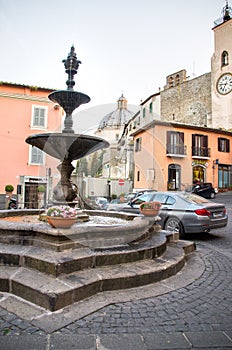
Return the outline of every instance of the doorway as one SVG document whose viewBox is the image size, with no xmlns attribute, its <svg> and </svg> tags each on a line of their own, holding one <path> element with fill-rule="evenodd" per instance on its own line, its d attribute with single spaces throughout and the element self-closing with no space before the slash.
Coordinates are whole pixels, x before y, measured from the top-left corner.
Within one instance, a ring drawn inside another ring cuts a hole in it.
<svg viewBox="0 0 232 350">
<path fill-rule="evenodd" d="M 180 186 L 181 180 L 180 182 L 181 173 L 181 169 L 180 165 L 176 164 L 170 164 L 168 167 L 168 190 L 180 190 Z"/>
<path fill-rule="evenodd" d="M 193 167 L 193 184 L 200 183 L 198 182 L 203 183 L 205 182 L 205 167 L 201 166 L 202 165 L 198 165 Z"/>
<path fill-rule="evenodd" d="M 46 190 L 45 192 L 41 192 L 40 193 L 39 188 L 41 185 L 45 186 L 45 184 L 35 183 L 26 182 L 25 184 L 24 201 L 24 208 L 29 209 L 40 209 L 44 207 L 46 198 Z"/>
</svg>

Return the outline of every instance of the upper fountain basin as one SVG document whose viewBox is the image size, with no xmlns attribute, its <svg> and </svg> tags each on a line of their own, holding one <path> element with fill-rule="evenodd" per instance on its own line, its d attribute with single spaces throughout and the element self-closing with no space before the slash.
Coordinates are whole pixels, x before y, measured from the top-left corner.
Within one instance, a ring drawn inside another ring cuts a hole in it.
<svg viewBox="0 0 232 350">
<path fill-rule="evenodd" d="M 73 111 L 81 105 L 90 101 L 90 97 L 80 92 L 67 90 L 62 90 L 58 91 L 54 91 L 48 96 L 50 100 L 54 102 L 59 104 L 65 111 L 68 115 L 71 115 Z"/>
<path fill-rule="evenodd" d="M 51 156 L 61 160 L 65 159 L 73 160 L 77 160 L 102 148 L 108 147 L 109 143 L 103 139 L 97 137 L 86 135 L 77 134 L 69 133 L 46 133 L 44 134 L 37 134 L 29 136 L 26 140 L 27 143 L 38 148 Z"/>
</svg>

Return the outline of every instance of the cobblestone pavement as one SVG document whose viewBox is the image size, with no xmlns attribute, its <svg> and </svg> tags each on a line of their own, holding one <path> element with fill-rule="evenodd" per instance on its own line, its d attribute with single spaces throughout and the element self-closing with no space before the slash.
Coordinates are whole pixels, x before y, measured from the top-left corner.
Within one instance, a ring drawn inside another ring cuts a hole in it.
<svg viewBox="0 0 232 350">
<path fill-rule="evenodd" d="M 120 303 L 105 307 L 97 312 L 69 325 L 59 332 L 66 333 L 84 334 L 95 333 L 138 333 L 161 332 L 174 332 L 224 330 L 232 330 L 232 280 L 231 265 L 232 261 L 220 254 L 213 252 L 209 252 L 203 257 L 205 264 L 205 272 L 200 278 L 184 288 L 179 289 L 161 296 L 130 302 Z"/>
<path fill-rule="evenodd" d="M 197 249 L 206 266 L 202 275 L 190 284 L 186 286 L 160 296 L 109 305 L 79 320 L 73 322 L 49 336 L 49 342 L 57 337 L 63 340 L 70 336 L 83 336 L 98 335 L 102 337 L 108 335 L 120 337 L 133 336 L 133 342 L 140 334 L 145 342 L 147 335 L 148 343 L 151 336 L 166 334 L 172 335 L 185 334 L 188 339 L 187 345 L 181 347 L 177 345 L 173 348 L 166 345 L 162 347 L 152 347 L 139 345 L 139 338 L 136 346 L 130 347 L 131 341 L 125 338 L 128 345 L 127 349 L 184 349 L 195 348 L 188 340 L 195 333 L 195 341 L 203 334 L 210 338 L 215 337 L 214 346 L 206 347 L 198 346 L 202 349 L 232 349 L 232 275 L 231 270 L 232 258 L 213 250 L 205 250 L 204 244 L 198 243 Z M 14 335 L 22 336 L 33 335 L 35 339 L 42 337 L 47 340 L 48 334 L 12 313 L 0 307 L 0 335 L 6 337 L 0 337 L 0 349 L 2 340 Z M 70 345 L 70 349 L 114 349 L 123 350 L 122 346 L 102 347 L 94 346 L 75 347 Z M 68 349 L 67 344 L 62 348 L 55 343 L 51 346 L 42 347 L 42 341 L 39 348 L 38 341 L 36 347 L 30 347 L 26 349 Z M 224 347 L 220 346 L 220 341 L 224 342 L 228 339 Z M 2 347 L 7 350 L 15 347 Z M 223 334 L 227 337 L 220 340 Z M 211 344 L 209 339 L 206 344 Z"/>
</svg>

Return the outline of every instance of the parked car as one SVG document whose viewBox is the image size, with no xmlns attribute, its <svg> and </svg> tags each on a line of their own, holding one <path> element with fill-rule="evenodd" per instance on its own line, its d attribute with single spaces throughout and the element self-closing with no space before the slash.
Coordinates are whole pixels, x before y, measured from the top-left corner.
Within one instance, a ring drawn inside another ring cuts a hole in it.
<svg viewBox="0 0 232 350">
<path fill-rule="evenodd" d="M 99 208 L 100 209 L 102 210 L 106 210 L 108 205 L 108 200 L 104 197 L 97 197 L 95 200 L 95 202 Z"/>
<path fill-rule="evenodd" d="M 202 197 L 189 192 L 169 191 L 164 192 L 149 192 L 144 194 L 125 204 L 114 204 L 117 207 L 109 206 L 108 210 L 134 213 L 139 214 L 140 212 L 140 204 L 144 202 L 157 201 L 161 203 L 161 207 L 159 215 L 161 219 L 159 223 L 163 229 L 171 231 L 179 231 L 181 237 L 182 236 L 188 233 L 209 232 L 210 230 L 226 226 L 228 222 L 228 218 L 224 204 L 216 203 L 210 200 L 210 201 Z"/>
<path fill-rule="evenodd" d="M 217 188 L 214 188 L 212 184 L 213 183 L 197 183 L 192 186 L 192 193 L 194 193 L 205 198 L 207 198 L 211 199 L 215 198 L 216 194 L 218 192 Z"/>
</svg>

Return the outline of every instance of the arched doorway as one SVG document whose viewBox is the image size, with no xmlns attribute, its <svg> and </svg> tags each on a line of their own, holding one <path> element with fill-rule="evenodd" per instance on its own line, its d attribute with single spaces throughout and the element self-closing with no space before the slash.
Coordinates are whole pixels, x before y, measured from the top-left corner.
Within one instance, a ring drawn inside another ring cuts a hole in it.
<svg viewBox="0 0 232 350">
<path fill-rule="evenodd" d="M 205 182 L 205 167 L 201 165 L 195 165 L 197 166 L 193 166 L 193 184 L 200 182 Z"/>
<path fill-rule="evenodd" d="M 179 190 L 180 188 L 180 187 L 181 179 L 180 181 L 181 175 L 181 169 L 180 165 L 176 164 L 170 164 L 168 167 L 168 190 Z"/>
</svg>

